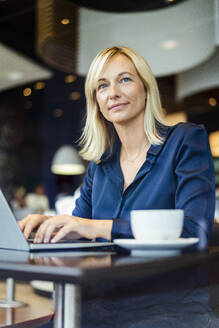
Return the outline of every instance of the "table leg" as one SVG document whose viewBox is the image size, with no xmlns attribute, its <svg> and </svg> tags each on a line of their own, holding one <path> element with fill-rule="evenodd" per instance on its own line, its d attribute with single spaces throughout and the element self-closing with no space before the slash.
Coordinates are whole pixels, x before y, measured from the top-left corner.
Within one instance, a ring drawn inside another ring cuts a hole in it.
<svg viewBox="0 0 219 328">
<path fill-rule="evenodd" d="M 15 286 L 15 282 L 13 278 L 7 278 L 6 281 L 6 299 L 4 300 L 0 300 L 0 308 L 14 308 L 26 306 L 28 304 L 22 303 L 24 302 L 19 302 L 14 300 Z"/>
<path fill-rule="evenodd" d="M 81 300 L 81 291 L 79 286 L 65 283 L 67 284 L 56 283 L 54 293 L 54 304 L 55 308 L 54 315 L 54 328 L 80 328 Z"/>
</svg>

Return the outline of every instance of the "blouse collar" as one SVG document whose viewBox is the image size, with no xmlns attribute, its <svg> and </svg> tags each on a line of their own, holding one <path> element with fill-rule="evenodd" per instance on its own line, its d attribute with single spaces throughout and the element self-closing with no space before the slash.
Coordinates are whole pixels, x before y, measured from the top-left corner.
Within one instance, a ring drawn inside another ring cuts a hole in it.
<svg viewBox="0 0 219 328">
<path fill-rule="evenodd" d="M 163 147 L 164 144 L 167 138 L 170 127 L 159 123 L 158 126 L 158 131 L 160 135 L 163 139 L 164 140 L 161 144 L 157 145 L 152 144 L 149 149 L 147 153 L 147 157 L 149 155 L 156 156 L 157 156 Z M 120 151 L 121 146 L 121 142 L 119 138 L 117 137 L 112 147 L 112 149 L 108 148 L 106 150 L 101 157 L 100 161 L 101 163 L 104 162 L 112 161 Z"/>
</svg>

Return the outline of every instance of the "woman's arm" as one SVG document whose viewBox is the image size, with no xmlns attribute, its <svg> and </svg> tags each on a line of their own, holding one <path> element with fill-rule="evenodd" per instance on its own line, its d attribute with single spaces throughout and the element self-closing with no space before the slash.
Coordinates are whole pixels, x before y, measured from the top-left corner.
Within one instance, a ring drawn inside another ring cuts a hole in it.
<svg viewBox="0 0 219 328">
<path fill-rule="evenodd" d="M 100 238 L 111 240 L 112 220 L 103 220 L 87 219 L 92 217 L 92 192 L 93 178 L 96 166 L 97 165 L 91 161 L 86 173 L 83 184 L 80 190 L 80 196 L 77 200 L 75 209 L 73 211 L 72 216 L 66 215 L 59 215 L 51 217 L 37 214 L 28 216 L 18 223 L 26 238 L 28 238 L 31 232 L 38 227 L 38 229 L 36 233 L 34 242 L 38 243 L 43 242 L 56 242 L 63 238 L 69 238 L 74 239 L 80 237 L 84 237 L 89 239 Z"/>
<path fill-rule="evenodd" d="M 182 237 L 199 237 L 205 244 L 211 231 L 214 216 L 215 202 L 215 187 L 213 162 L 209 145 L 208 136 L 204 128 L 200 126 L 194 126 L 186 131 L 184 139 L 177 155 L 177 161 L 175 171 L 177 182 L 177 186 L 175 196 L 175 208 L 184 209 L 184 225 Z"/>
</svg>

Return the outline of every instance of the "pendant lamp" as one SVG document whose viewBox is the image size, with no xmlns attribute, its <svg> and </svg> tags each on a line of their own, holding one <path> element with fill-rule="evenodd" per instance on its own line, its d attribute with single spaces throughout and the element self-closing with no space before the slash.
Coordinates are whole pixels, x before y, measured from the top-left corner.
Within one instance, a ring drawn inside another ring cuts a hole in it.
<svg viewBox="0 0 219 328">
<path fill-rule="evenodd" d="M 82 161 L 74 147 L 70 145 L 63 145 L 55 152 L 51 166 L 51 169 L 52 173 L 59 175 L 79 175 L 84 173 L 85 171 L 85 167 Z"/>
</svg>

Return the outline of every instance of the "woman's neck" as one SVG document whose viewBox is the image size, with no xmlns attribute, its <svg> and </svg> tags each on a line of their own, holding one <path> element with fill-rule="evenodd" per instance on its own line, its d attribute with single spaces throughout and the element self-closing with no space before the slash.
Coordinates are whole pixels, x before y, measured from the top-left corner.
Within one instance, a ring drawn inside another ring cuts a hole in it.
<svg viewBox="0 0 219 328">
<path fill-rule="evenodd" d="M 138 123 L 136 127 L 132 125 L 132 126 L 128 125 L 124 126 L 118 125 L 115 126 L 118 136 L 121 142 L 121 156 L 128 158 L 132 158 L 133 157 L 144 149 L 148 149 L 149 147 L 149 142 L 147 137 L 145 133 L 143 124 L 139 125 Z"/>
</svg>

